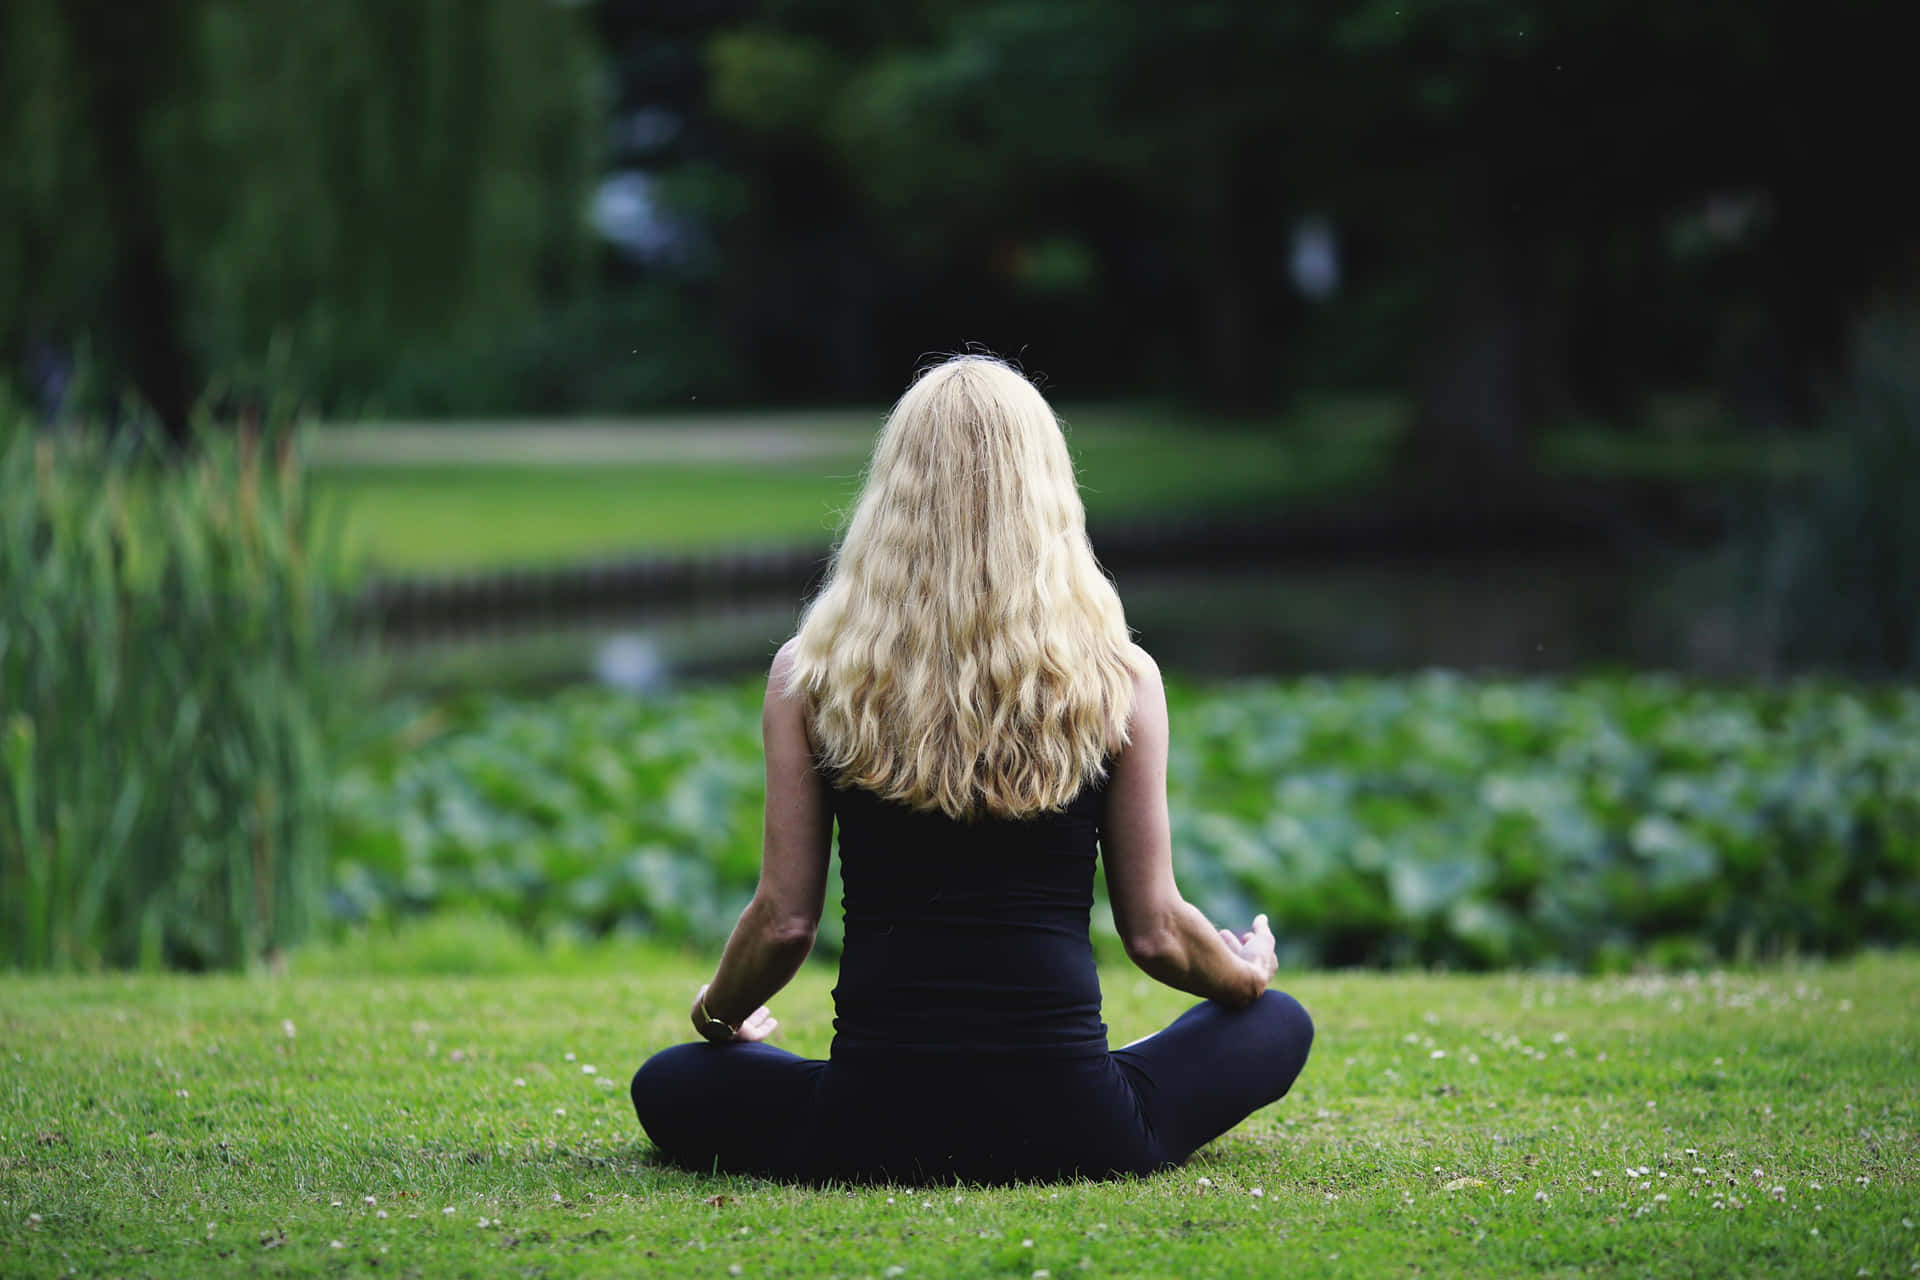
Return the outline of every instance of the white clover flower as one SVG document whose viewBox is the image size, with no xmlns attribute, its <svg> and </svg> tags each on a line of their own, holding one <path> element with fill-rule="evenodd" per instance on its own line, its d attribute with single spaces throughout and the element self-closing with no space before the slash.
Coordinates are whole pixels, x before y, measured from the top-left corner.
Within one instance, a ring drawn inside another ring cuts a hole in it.
<svg viewBox="0 0 1920 1280">
<path fill-rule="evenodd" d="M 580 1069 L 583 1075 L 597 1075 L 597 1067 L 592 1064 L 582 1064 Z"/>
<path fill-rule="evenodd" d="M 1549 1198 L 1546 1191 L 1541 1190 L 1535 1192 L 1534 1197 L 1535 1202 L 1542 1203 L 1548 1202 Z"/>
</svg>

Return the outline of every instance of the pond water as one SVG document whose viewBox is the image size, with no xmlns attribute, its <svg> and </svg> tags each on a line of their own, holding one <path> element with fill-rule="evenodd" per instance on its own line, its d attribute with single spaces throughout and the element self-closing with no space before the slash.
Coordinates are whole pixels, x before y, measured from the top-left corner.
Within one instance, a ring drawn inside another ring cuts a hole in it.
<svg viewBox="0 0 1920 1280">
<path fill-rule="evenodd" d="M 1282 676 L 1319 671 L 1399 671 L 1437 667 L 1486 672 L 1564 672 L 1606 667 L 1662 668 L 1711 677 L 1753 675 L 1761 661 L 1737 624 L 1729 595 L 1709 561 L 1636 561 L 1616 555 L 1514 554 L 1469 557 L 1404 554 L 1336 565 L 1142 571 L 1115 577 L 1137 637 L 1169 672 L 1197 677 Z M 800 601 L 777 599 L 663 617 L 597 619 L 589 624 L 494 631 L 390 651 L 382 657 L 387 684 L 407 688 L 533 688 L 592 681 L 645 690 L 688 681 L 761 672 L 797 620 Z"/>
</svg>

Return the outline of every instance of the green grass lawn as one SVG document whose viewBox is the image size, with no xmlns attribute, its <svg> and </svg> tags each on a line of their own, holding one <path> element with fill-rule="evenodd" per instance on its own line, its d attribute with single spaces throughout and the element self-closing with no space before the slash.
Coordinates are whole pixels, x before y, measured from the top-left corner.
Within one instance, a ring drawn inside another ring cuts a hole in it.
<svg viewBox="0 0 1920 1280">
<path fill-rule="evenodd" d="M 708 963 L 659 957 L 621 976 L 0 979 L 0 1275 L 330 1275 L 1048 1276 L 1719 1275 L 1907 1276 L 1920 1268 L 1919 953 L 1753 973 L 1608 978 L 1307 974 L 1281 980 L 1316 1014 L 1318 1042 L 1294 1093 L 1203 1151 L 1187 1168 L 1146 1180 L 997 1189 L 821 1191 L 657 1167 L 625 1100 L 626 1078 L 647 1053 L 684 1037 L 683 1008 Z M 1186 998 L 1113 966 L 1103 971 L 1112 1042 L 1123 1043 L 1169 1020 Z M 816 1056 L 828 1047 L 831 971 L 813 965 L 775 1003 L 786 1046 Z"/>
<path fill-rule="evenodd" d="M 849 413 L 848 427 L 830 429 L 814 414 L 793 430 L 814 433 L 820 448 L 797 456 L 757 456 L 749 439 L 737 458 L 701 461 L 624 461 L 604 458 L 573 463 L 345 462 L 315 467 L 315 490 L 345 510 L 351 547 L 387 569 L 469 568 L 559 561 L 584 556 L 771 542 L 828 543 L 857 494 L 876 417 Z M 1388 402 L 1332 402 L 1310 406 L 1282 424 L 1228 423 L 1195 430 L 1166 415 L 1130 408 L 1090 409 L 1068 415 L 1070 441 L 1090 514 L 1099 518 L 1288 502 L 1363 486 L 1379 476 L 1398 415 Z M 782 416 L 747 414 L 697 428 L 702 442 L 725 454 L 728 434 L 764 432 Z"/>
</svg>

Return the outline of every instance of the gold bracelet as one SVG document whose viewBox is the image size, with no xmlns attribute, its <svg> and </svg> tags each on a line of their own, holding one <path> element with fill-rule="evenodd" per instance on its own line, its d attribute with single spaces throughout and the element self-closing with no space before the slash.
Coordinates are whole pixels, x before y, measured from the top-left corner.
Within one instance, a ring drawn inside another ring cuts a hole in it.
<svg viewBox="0 0 1920 1280">
<path fill-rule="evenodd" d="M 738 1027 L 712 1015 L 705 1005 L 705 997 L 703 993 L 698 1002 L 698 1007 L 704 1023 L 702 1030 L 704 1035 L 706 1028 L 715 1025 L 725 1029 L 728 1039 L 738 1038 Z"/>
</svg>

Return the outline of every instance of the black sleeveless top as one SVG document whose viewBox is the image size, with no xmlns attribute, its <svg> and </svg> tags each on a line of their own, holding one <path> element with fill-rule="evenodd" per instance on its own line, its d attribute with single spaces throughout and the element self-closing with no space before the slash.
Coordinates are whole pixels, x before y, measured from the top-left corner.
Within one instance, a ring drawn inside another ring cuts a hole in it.
<svg viewBox="0 0 1920 1280">
<path fill-rule="evenodd" d="M 980 1053 L 1075 1057 L 1107 1053 L 1106 1027 L 1100 1017 L 1101 993 L 1088 932 L 1106 782 L 1086 786 L 1064 809 L 1021 821 L 987 818 L 967 823 L 882 800 L 870 791 L 829 787 L 841 861 L 845 939 L 836 986 L 833 1055 Z"/>
</svg>

